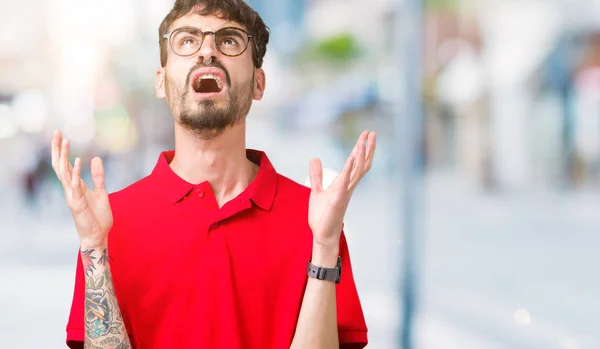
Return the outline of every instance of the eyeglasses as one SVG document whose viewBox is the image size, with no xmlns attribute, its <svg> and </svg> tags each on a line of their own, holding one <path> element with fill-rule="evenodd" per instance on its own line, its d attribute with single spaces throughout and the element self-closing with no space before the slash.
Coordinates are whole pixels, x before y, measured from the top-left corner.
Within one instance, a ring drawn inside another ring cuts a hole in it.
<svg viewBox="0 0 600 349">
<path fill-rule="evenodd" d="M 164 35 L 163 38 L 168 39 L 171 49 L 176 55 L 185 57 L 194 55 L 199 51 L 204 40 L 204 35 L 212 35 L 217 47 L 218 51 L 227 56 L 234 57 L 243 54 L 246 50 L 253 36 L 239 28 L 231 27 L 221 28 L 215 32 L 209 31 L 203 32 L 195 28 L 189 27 L 177 28 L 171 32 Z"/>
</svg>

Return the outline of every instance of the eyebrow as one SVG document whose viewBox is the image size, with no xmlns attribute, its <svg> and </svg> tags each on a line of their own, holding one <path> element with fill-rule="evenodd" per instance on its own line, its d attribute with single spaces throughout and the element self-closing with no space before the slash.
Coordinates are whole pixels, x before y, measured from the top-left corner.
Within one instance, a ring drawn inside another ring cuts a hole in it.
<svg viewBox="0 0 600 349">
<path fill-rule="evenodd" d="M 242 30 L 242 31 L 247 33 L 247 31 L 242 28 L 233 26 L 229 26 L 223 27 L 213 31 L 211 30 L 202 30 L 199 28 L 192 26 L 186 26 L 188 25 L 180 27 L 175 28 L 172 30 L 170 31 L 172 32 L 176 30 L 193 30 L 203 32 L 216 32 L 223 29 L 237 29 Z"/>
</svg>

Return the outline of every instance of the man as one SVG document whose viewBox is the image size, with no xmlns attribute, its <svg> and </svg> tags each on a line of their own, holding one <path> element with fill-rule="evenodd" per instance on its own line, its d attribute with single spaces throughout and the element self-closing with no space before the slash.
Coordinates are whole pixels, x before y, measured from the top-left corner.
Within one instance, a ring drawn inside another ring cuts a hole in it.
<svg viewBox="0 0 600 349">
<path fill-rule="evenodd" d="M 367 343 L 367 330 L 352 274 L 347 244 L 342 231 L 343 218 L 353 190 L 371 166 L 375 149 L 375 134 L 365 131 L 359 138 L 342 171 L 327 189 L 322 189 L 322 167 L 319 159 L 313 159 L 309 166 L 311 190 L 276 173 L 265 153 L 245 148 L 245 119 L 253 100 L 260 100 L 265 89 L 265 73 L 261 67 L 269 35 L 265 25 L 257 13 L 240 0 L 202 1 L 177 1 L 160 26 L 161 68 L 156 72 L 156 97 L 166 99 L 174 118 L 175 130 L 175 151 L 162 152 L 151 175 L 112 195 L 106 194 L 102 161 L 94 157 L 91 166 L 93 189 L 80 180 L 81 159 L 77 158 L 72 166 L 69 160 L 69 141 L 56 131 L 52 141 L 52 163 L 64 189 L 80 240 L 74 297 L 67 329 L 67 345 L 72 348 L 251 348 L 363 348 Z"/>
</svg>

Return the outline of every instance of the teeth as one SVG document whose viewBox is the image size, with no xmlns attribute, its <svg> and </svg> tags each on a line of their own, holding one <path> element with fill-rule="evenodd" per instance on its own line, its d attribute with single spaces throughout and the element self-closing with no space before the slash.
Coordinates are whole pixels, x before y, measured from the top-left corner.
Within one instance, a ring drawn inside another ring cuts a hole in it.
<svg viewBox="0 0 600 349">
<path fill-rule="evenodd" d="M 221 80 L 219 76 L 214 74 L 202 74 L 199 78 L 198 83 L 203 79 L 213 79 L 216 81 L 219 88 L 220 89 L 222 89 L 222 84 Z"/>
</svg>

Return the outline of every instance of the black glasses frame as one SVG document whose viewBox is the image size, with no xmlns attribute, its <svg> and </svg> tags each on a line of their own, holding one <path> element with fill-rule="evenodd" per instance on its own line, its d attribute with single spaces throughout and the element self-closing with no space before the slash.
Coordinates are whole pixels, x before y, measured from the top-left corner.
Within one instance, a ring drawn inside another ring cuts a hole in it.
<svg viewBox="0 0 600 349">
<path fill-rule="evenodd" d="M 205 35 L 211 35 L 215 42 L 215 46 L 219 52 L 226 56 L 232 57 L 236 57 L 242 55 L 247 49 L 249 45 L 251 39 L 254 43 L 255 47 L 255 51 L 258 52 L 258 49 L 253 35 L 242 29 L 237 27 L 225 27 L 218 30 L 214 32 L 212 31 L 202 31 L 196 28 L 192 27 L 179 27 L 168 33 L 163 35 L 163 39 L 164 38 L 168 40 L 169 46 L 172 52 L 177 55 L 183 57 L 187 57 L 192 56 L 199 52 L 204 42 Z M 222 51 L 221 50 L 216 42 L 216 35 L 219 31 L 227 29 L 235 29 L 245 33 L 247 37 L 247 41 L 246 46 L 239 54 L 233 55 L 227 54 Z M 173 34 L 184 29 L 192 29 L 198 31 L 201 35 L 202 40 L 197 50 L 190 54 L 186 55 L 182 55 L 176 52 L 172 45 L 172 39 Z"/>
</svg>

